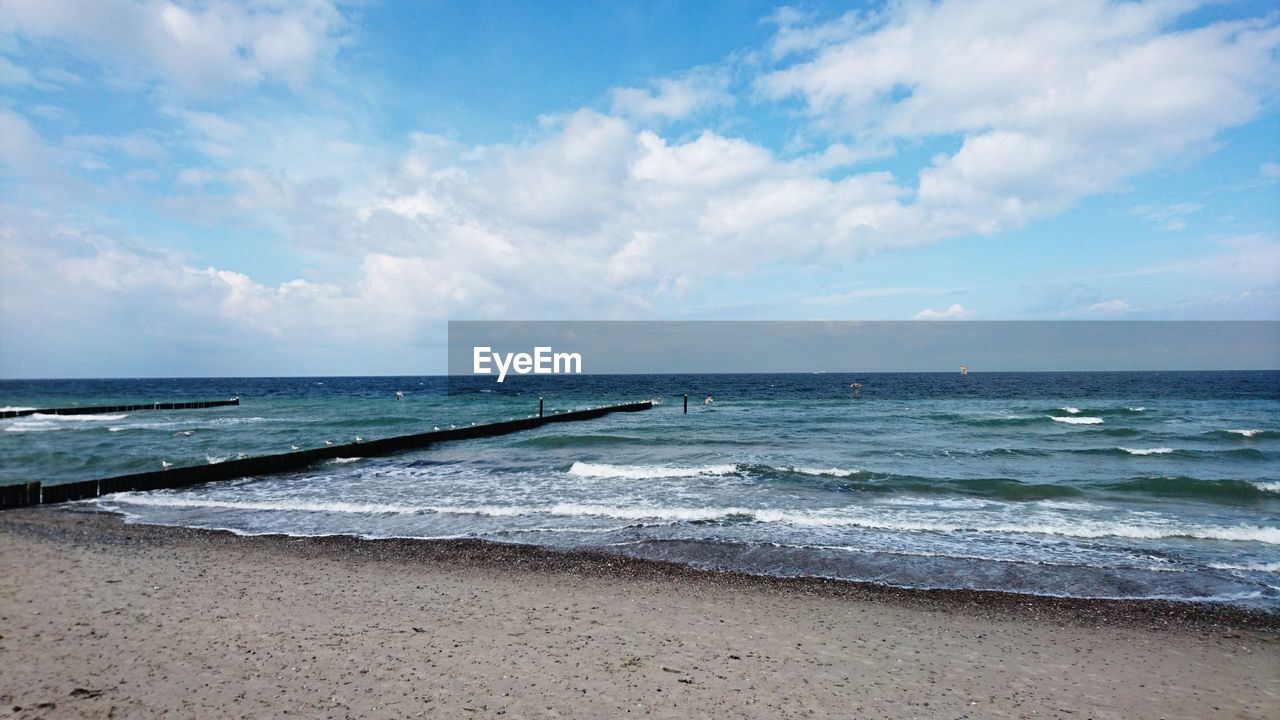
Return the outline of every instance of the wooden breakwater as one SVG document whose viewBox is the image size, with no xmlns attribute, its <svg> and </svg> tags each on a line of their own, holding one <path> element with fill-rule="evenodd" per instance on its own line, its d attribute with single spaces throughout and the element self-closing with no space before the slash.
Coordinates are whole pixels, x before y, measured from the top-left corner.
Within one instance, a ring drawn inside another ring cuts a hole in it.
<svg viewBox="0 0 1280 720">
<path fill-rule="evenodd" d="M 238 406 L 240 402 L 238 397 L 227 400 L 175 402 L 159 402 L 135 404 L 55 408 L 47 408 L 0 411 L 0 418 L 11 418 L 36 414 L 51 415 L 83 415 L 150 410 L 180 410 L 230 406 Z"/>
<path fill-rule="evenodd" d="M 653 408 L 651 400 L 487 424 L 441 430 L 296 451 L 288 453 L 253 457 L 197 466 L 183 467 L 69 483 L 45 484 L 38 481 L 0 487 L 0 509 L 4 509 L 89 499 L 112 493 L 182 487 L 209 482 L 230 480 L 250 476 L 296 471 L 325 460 L 349 457 L 370 457 L 426 447 L 439 442 L 499 436 L 555 423 L 594 419 L 616 412 L 634 412 Z"/>
</svg>

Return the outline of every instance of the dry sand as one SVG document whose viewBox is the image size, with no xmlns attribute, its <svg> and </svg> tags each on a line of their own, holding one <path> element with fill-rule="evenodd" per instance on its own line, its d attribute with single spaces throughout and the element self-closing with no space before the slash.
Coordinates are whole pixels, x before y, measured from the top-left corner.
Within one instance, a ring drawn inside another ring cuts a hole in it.
<svg viewBox="0 0 1280 720">
<path fill-rule="evenodd" d="M 0 513 L 0 714 L 21 717 L 476 717 L 857 717 L 1266 718 L 1280 718 L 1280 641 L 1276 618 L 1166 604 L 1045 601 L 999 594 L 905 592 L 818 581 L 776 581 L 686 570 L 662 564 L 471 543 L 237 537 L 226 533 L 126 525 L 112 516 L 48 508 Z"/>
</svg>

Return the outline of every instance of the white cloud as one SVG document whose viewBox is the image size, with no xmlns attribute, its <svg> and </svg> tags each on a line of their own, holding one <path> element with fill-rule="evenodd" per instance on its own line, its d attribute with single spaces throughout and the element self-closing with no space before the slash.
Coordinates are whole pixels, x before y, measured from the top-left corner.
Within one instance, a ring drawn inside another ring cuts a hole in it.
<svg viewBox="0 0 1280 720">
<path fill-rule="evenodd" d="M 917 296 L 944 295 L 955 291 L 938 288 L 922 287 L 874 287 L 817 295 L 810 295 L 797 300 L 808 305 L 839 305 L 868 300 Z"/>
<path fill-rule="evenodd" d="M 664 78 L 653 81 L 647 88 L 624 87 L 612 90 L 612 113 L 641 121 L 664 120 L 683 120 L 707 108 L 732 104 L 733 98 L 728 91 L 728 79 L 725 74 L 701 67 L 675 78 Z"/>
<path fill-rule="evenodd" d="M 1259 173 L 1265 178 L 1273 180 L 1280 179 L 1280 163 L 1272 162 L 1266 162 L 1261 165 Z"/>
<path fill-rule="evenodd" d="M 1257 285 L 1275 286 L 1280 283 L 1280 240 L 1263 234 L 1250 234 L 1221 238 L 1214 242 L 1216 248 L 1210 252 L 1191 258 L 1153 264 L 1135 269 L 1098 276 L 1116 278 L 1167 274 L 1184 275 L 1190 278 L 1214 278 L 1232 286 Z"/>
<path fill-rule="evenodd" d="M 45 142 L 23 116 L 0 109 L 0 162 L 24 193 L 60 189 L 61 196 L 22 216 L 11 206 L 0 221 L 4 251 L 18 258 L 3 270 L 5 318 L 42 318 L 90 334 L 145 318 L 158 329 L 191 326 L 288 347 L 387 347 L 446 317 L 628 317 L 662 315 L 710 280 L 768 269 L 837 268 L 883 250 L 1021 226 L 1193 150 L 1222 130 L 1250 120 L 1272 85 L 1280 36 L 1274 20 L 1166 31 L 1182 5 L 1089 3 L 906 3 L 816 26 L 796 11 L 780 11 L 770 55 L 783 65 L 757 83 L 765 98 L 802 101 L 806 156 L 779 153 L 743 134 L 699 128 L 677 133 L 661 126 L 731 102 L 724 73 L 709 69 L 610 93 L 611 113 L 582 109 L 556 116 L 523 142 L 476 145 L 426 134 L 380 138 L 352 111 L 304 106 L 291 116 L 250 102 L 221 112 L 211 103 L 188 104 L 160 93 L 165 133 L 87 134 Z M 275 83 L 297 87 L 334 56 L 346 27 L 332 4 L 320 2 L 182 5 L 106 0 L 101 4 L 1 2 L 7 33 L 66 43 L 125 76 L 167 83 L 196 94 Z M 86 217 L 87 182 L 71 191 L 75 163 L 103 163 L 110 153 L 153 165 L 173 158 L 174 197 L 148 198 L 186 223 L 260 232 L 263 243 L 306 268 L 274 283 L 253 266 L 217 267 L 127 236 L 109 217 Z M 1272 238 L 1237 238 L 1202 263 L 1163 264 L 1147 272 L 1205 272 L 1259 286 L 1280 277 L 1280 255 Z M 899 146 L 934 142 L 949 149 L 918 167 L 872 165 Z M 814 305 L 927 294 L 928 288 L 887 287 L 813 298 Z M 1179 204 L 1135 209 L 1136 214 L 1171 227 L 1199 207 Z M 976 313 L 957 304 L 918 312 L 916 319 L 966 319 Z M 1131 310 L 1119 299 L 1086 308 L 1092 312 Z M 34 279 L 51 277 L 67 294 L 52 296 Z M 1075 309 L 1114 294 L 1109 290 L 1071 304 Z M 8 76 L 25 83 L 32 73 L 13 65 Z"/>
<path fill-rule="evenodd" d="M 1136 207 L 1131 211 L 1132 215 L 1144 218 L 1156 224 L 1162 229 L 1172 231 L 1179 231 L 1187 228 L 1186 217 L 1203 209 L 1203 205 L 1191 203 L 1176 203 L 1167 205 L 1143 205 Z"/>
<path fill-rule="evenodd" d="M 30 71 L 13 63 L 0 54 L 0 85 L 29 85 L 36 82 L 34 77 Z"/>
<path fill-rule="evenodd" d="M 1132 306 L 1126 301 L 1122 299 L 1112 299 L 1112 300 L 1095 303 L 1084 308 L 1083 314 L 1093 314 L 1110 315 L 1129 312 L 1133 310 Z"/>
<path fill-rule="evenodd" d="M 920 207 L 940 233 L 996 232 L 1057 212 L 1084 196 L 1112 189 L 1127 179 L 1208 140 L 1220 131 L 1255 118 L 1278 70 L 1275 55 L 1280 33 L 1274 18 L 1263 21 L 1225 22 L 1169 33 L 1169 28 L 1193 3 L 1036 2 L 966 1 L 892 4 L 881 17 L 847 16 L 833 23 L 803 26 L 793 16 L 781 27 L 787 53 L 813 52 L 760 78 L 757 85 L 766 98 L 800 98 L 813 120 L 837 136 L 846 135 L 864 143 L 959 138 L 960 150 L 939 157 L 919 174 Z"/>
<path fill-rule="evenodd" d="M 969 310 L 958 304 L 953 304 L 941 312 L 928 308 L 920 311 L 913 316 L 913 320 L 958 320 L 970 318 L 974 315 L 973 311 Z"/>
<path fill-rule="evenodd" d="M 266 82 L 281 83 L 296 89 L 307 83 L 317 65 L 332 60 L 342 39 L 346 24 L 337 6 L 328 0 L 288 0 L 248 4 L 219 0 L 195 4 L 148 0 L 98 0 L 89 4 L 72 0 L 5 0 L 0 5 L 0 34 L 14 34 L 33 39 L 57 41 L 74 53 L 107 65 L 124 80 L 161 80 L 187 92 L 203 95 Z"/>
</svg>

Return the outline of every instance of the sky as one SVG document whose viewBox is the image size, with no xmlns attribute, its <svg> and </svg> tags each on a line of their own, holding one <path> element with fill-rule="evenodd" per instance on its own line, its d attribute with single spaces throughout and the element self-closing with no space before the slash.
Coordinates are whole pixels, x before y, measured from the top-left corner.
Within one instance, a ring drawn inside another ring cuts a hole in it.
<svg viewBox="0 0 1280 720">
<path fill-rule="evenodd" d="M 451 2 L 0 0 L 0 377 L 88 377 L 419 374 L 445 372 L 448 320 L 1280 320 L 1280 10 L 1272 0 L 825 2 Z"/>
</svg>

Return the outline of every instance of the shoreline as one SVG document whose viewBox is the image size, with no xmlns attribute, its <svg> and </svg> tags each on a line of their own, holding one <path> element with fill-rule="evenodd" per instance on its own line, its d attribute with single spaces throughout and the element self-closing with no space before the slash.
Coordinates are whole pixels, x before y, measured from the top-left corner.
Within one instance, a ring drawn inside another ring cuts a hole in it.
<svg viewBox="0 0 1280 720">
<path fill-rule="evenodd" d="M 159 544 L 181 542 L 200 536 L 233 538 L 281 549 L 300 549 L 300 544 L 310 546 L 306 553 L 351 554 L 380 561 L 439 564 L 459 562 L 500 571 L 563 572 L 589 577 L 682 581 L 729 588 L 789 592 L 882 603 L 935 611 L 966 611 L 989 617 L 1030 617 L 1034 619 L 1089 624 L 1101 622 L 1156 629 L 1221 629 L 1248 628 L 1280 634 L 1280 610 L 1258 609 L 1222 603 L 1153 599 L 1076 598 L 1004 591 L 939 588 L 915 588 L 814 576 L 773 576 L 729 570 L 703 569 L 677 562 L 639 558 L 597 550 L 560 550 L 530 544 L 493 542 L 481 539 L 366 538 L 350 535 L 296 536 L 276 533 L 245 534 L 223 529 L 210 529 L 127 522 L 119 512 L 63 505 L 50 511 L 96 518 L 91 531 L 77 525 L 75 532 L 63 518 L 39 521 L 40 532 L 59 538 L 93 542 L 124 533 L 132 540 Z M 9 527 L 4 518 L 0 513 L 0 529 Z"/>
<path fill-rule="evenodd" d="M 608 715 L 768 717 L 1274 717 L 1280 709 L 1280 620 L 1275 613 L 1162 601 L 1073 600 L 982 591 L 912 590 L 817 579 L 786 579 L 701 570 L 665 562 L 470 540 L 365 540 L 349 537 L 244 536 L 222 531 L 128 524 L 117 514 L 68 508 L 37 508 L 0 512 L 0 712 L 18 717 L 233 716 L 295 713 L 318 717 L 397 716 L 571 717 Z"/>
</svg>

